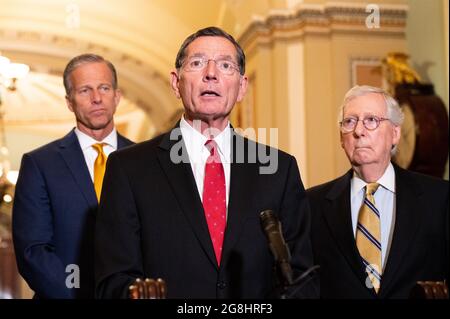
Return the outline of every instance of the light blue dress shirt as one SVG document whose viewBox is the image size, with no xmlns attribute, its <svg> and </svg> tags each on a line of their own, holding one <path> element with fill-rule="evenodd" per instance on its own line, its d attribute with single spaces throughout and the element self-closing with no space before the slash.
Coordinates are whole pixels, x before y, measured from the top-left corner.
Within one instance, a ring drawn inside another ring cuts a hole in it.
<svg viewBox="0 0 450 319">
<path fill-rule="evenodd" d="M 376 182 L 381 184 L 374 195 L 375 204 L 380 214 L 382 257 L 382 267 L 385 267 L 390 248 L 395 222 L 395 172 L 392 164 L 390 163 L 382 177 Z M 351 182 L 351 208 L 353 233 L 356 238 L 356 231 L 359 211 L 362 205 L 365 195 L 365 191 L 364 187 L 368 184 L 360 178 L 354 172 Z"/>
</svg>

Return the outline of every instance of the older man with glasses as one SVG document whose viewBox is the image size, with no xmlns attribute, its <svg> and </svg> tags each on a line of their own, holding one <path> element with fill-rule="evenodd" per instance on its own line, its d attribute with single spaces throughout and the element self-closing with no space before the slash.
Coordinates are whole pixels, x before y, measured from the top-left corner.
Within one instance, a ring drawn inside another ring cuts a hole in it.
<svg viewBox="0 0 450 319">
<path fill-rule="evenodd" d="M 330 182 L 312 188 L 307 191 L 312 213 L 312 239 L 315 262 L 321 265 L 321 297 L 326 298 L 407 298 L 417 281 L 442 281 L 448 278 L 449 240 L 448 206 L 449 190 L 447 181 L 407 171 L 390 162 L 400 139 L 403 113 L 395 99 L 381 89 L 368 86 L 355 86 L 347 93 L 342 104 L 339 117 L 341 144 L 352 167 L 346 174 Z"/>
</svg>

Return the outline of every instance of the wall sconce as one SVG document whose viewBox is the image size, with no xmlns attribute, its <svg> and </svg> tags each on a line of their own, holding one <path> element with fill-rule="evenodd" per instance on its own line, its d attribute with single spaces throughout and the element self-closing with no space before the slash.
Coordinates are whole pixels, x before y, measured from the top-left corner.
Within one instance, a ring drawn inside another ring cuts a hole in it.
<svg viewBox="0 0 450 319">
<path fill-rule="evenodd" d="M 29 70 L 29 66 L 25 64 L 17 63 L 12 63 L 9 59 L 5 57 L 0 55 L 0 83 L 8 89 L 8 90 L 13 91 L 16 89 L 16 81 L 24 77 L 28 74 Z"/>
</svg>

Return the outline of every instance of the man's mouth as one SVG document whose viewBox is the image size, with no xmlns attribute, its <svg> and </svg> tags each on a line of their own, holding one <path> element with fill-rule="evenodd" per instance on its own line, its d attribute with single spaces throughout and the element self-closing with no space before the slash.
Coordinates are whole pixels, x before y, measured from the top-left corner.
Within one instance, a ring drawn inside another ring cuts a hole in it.
<svg viewBox="0 0 450 319">
<path fill-rule="evenodd" d="M 206 90 L 200 93 L 201 96 L 207 96 L 205 97 L 211 96 L 216 97 L 220 97 L 220 94 L 218 92 L 211 90 Z"/>
<path fill-rule="evenodd" d="M 102 108 L 100 109 L 96 109 L 91 111 L 90 113 L 95 115 L 96 114 L 101 114 L 105 112 L 107 110 Z"/>
</svg>

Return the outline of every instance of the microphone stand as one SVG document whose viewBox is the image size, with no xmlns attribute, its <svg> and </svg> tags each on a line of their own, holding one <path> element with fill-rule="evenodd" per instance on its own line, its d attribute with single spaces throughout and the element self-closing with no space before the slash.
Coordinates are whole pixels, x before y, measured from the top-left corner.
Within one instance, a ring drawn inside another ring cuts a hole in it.
<svg viewBox="0 0 450 319">
<path fill-rule="evenodd" d="M 291 299 L 295 298 L 296 293 L 306 286 L 310 281 L 317 278 L 317 270 L 321 267 L 318 265 L 314 265 L 308 269 L 300 275 L 294 280 L 289 281 L 289 279 L 285 277 L 278 266 L 276 270 L 278 275 L 280 285 L 279 288 L 280 289 L 279 294 L 279 299 Z M 319 298 L 319 292 L 315 291 L 315 292 Z"/>
<path fill-rule="evenodd" d="M 260 217 L 261 225 L 269 244 L 270 249 L 274 257 L 276 263 L 275 266 L 276 278 L 278 278 L 278 282 L 281 289 L 280 294 L 280 299 L 287 299 L 291 298 L 311 280 L 315 278 L 315 276 L 310 276 L 310 274 L 320 267 L 318 266 L 312 266 L 297 278 L 293 281 L 293 272 L 290 263 L 291 257 L 289 248 L 284 239 L 282 230 L 281 223 L 273 210 L 268 209 L 261 212 Z M 278 285 L 276 284 L 274 289 L 277 289 Z M 316 297 L 319 297 L 318 292 Z"/>
</svg>

